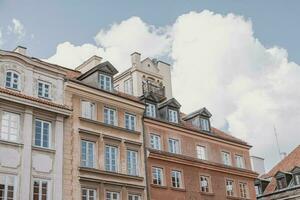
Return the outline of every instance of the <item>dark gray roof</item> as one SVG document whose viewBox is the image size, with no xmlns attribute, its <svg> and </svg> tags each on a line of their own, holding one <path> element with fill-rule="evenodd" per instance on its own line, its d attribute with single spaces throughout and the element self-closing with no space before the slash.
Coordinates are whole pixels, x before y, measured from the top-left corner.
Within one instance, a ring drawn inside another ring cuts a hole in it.
<svg viewBox="0 0 300 200">
<path fill-rule="evenodd" d="M 205 116 L 210 118 L 212 115 L 205 107 L 202 108 L 193 112 L 182 118 L 183 120 L 187 120 L 192 118 L 198 115 Z"/>
</svg>

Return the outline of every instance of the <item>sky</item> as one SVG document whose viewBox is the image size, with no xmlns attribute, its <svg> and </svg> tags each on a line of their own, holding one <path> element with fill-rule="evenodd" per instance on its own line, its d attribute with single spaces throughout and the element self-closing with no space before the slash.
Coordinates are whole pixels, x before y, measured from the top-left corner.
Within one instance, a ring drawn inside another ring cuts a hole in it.
<svg viewBox="0 0 300 200">
<path fill-rule="evenodd" d="M 281 151 L 288 153 L 298 145 L 300 140 L 300 93 L 299 89 L 300 81 L 300 48 L 299 41 L 300 30 L 298 22 L 300 17 L 298 10 L 300 2 L 296 0 L 283 1 L 235 0 L 196 0 L 184 0 L 145 1 L 141 0 L 107 1 L 66 1 L 0 0 L 0 49 L 11 50 L 18 45 L 26 46 L 29 55 L 53 63 L 59 64 L 73 69 L 91 56 L 96 54 L 113 63 L 120 72 L 130 67 L 130 54 L 135 51 L 141 52 L 143 58 L 147 57 L 158 58 L 172 64 L 172 80 L 174 97 L 182 104 L 182 111 L 188 113 L 205 106 L 213 113 L 212 122 L 213 126 L 227 131 L 231 134 L 244 140 L 253 146 L 251 154 L 265 158 L 267 170 L 280 160 L 274 134 L 274 127 L 276 127 Z"/>
</svg>

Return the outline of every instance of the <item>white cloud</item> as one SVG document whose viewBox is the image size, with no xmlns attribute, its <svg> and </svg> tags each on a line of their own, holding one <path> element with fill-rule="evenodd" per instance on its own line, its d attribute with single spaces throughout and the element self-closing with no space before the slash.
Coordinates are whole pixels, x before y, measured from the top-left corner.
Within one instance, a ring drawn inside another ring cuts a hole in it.
<svg viewBox="0 0 300 200">
<path fill-rule="evenodd" d="M 288 152 L 299 143 L 300 136 L 297 132 L 300 128 L 300 93 L 298 88 L 300 84 L 300 67 L 295 63 L 289 61 L 287 51 L 278 47 L 266 48 L 253 34 L 252 22 L 240 16 L 229 14 L 224 16 L 208 11 L 204 11 L 200 13 L 192 12 L 178 17 L 175 23 L 167 27 L 154 27 L 145 23 L 139 17 L 133 17 L 112 26 L 108 29 L 99 31 L 95 38 L 97 45 L 87 44 L 76 46 L 67 42 L 58 45 L 56 53 L 48 61 L 74 67 L 80 64 L 86 59 L 94 54 L 99 55 L 110 61 L 121 71 L 128 67 L 130 59 L 129 54 L 135 51 L 140 51 L 142 55 L 152 57 L 169 55 L 173 61 L 173 85 L 175 97 L 182 103 L 184 112 L 190 112 L 201 107 L 206 106 L 213 114 L 213 125 L 220 128 L 227 127 L 232 134 L 245 140 L 254 146 L 252 152 L 257 155 L 265 157 L 270 168 L 278 159 L 273 128 L 276 124 L 282 149 Z"/>
<path fill-rule="evenodd" d="M 1 28 L 0 29 L 0 48 L 2 46 L 3 42 L 3 38 Z"/>
<path fill-rule="evenodd" d="M 12 21 L 12 25 L 9 25 L 8 28 L 9 33 L 15 33 L 13 34 L 17 35 L 18 39 L 20 39 L 24 37 L 26 33 L 25 34 L 25 29 L 23 24 L 22 24 L 20 20 L 13 18 Z"/>
</svg>

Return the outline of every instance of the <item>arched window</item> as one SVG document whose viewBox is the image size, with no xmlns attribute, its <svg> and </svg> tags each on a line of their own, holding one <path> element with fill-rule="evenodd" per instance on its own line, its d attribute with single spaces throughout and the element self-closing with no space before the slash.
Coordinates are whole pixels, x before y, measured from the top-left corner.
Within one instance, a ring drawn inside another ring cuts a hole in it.
<svg viewBox="0 0 300 200">
<path fill-rule="evenodd" d="M 20 88 L 20 76 L 17 72 L 13 71 L 7 71 L 6 74 L 6 81 L 5 86 L 8 88 L 19 90 Z"/>
</svg>

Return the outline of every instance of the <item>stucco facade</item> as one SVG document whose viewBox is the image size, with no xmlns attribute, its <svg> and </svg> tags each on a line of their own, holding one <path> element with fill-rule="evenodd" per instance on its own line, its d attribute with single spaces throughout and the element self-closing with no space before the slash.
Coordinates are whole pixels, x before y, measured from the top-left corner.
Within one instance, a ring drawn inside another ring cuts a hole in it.
<svg viewBox="0 0 300 200">
<path fill-rule="evenodd" d="M 56 65 L 52 65 L 30 57 L 26 56 L 26 48 L 22 47 L 18 47 L 14 52 L 0 51 L 0 127 L 1 131 L 0 148 L 0 165 L 1 195 L 4 199 L 23 200 L 32 199 L 41 196 L 45 196 L 49 199 L 63 200 L 62 190 L 63 182 L 63 148 L 64 120 L 71 114 L 71 110 L 67 107 L 63 105 L 64 91 L 64 78 L 70 73 L 77 73 Z"/>
</svg>

